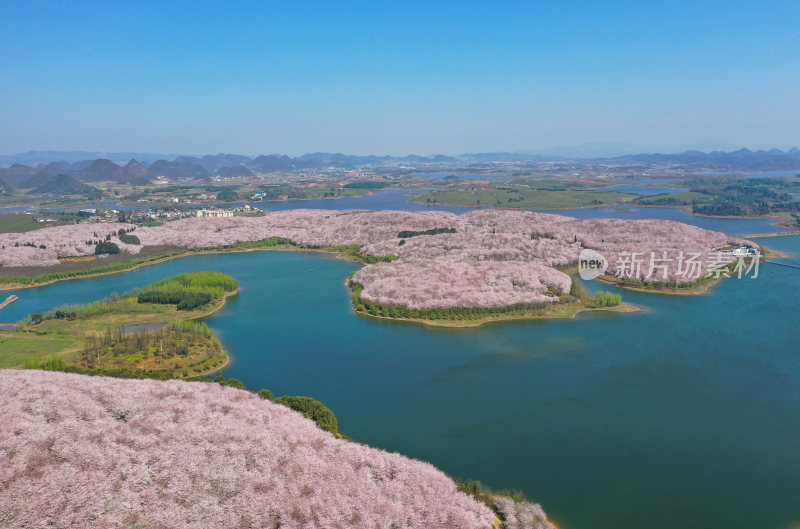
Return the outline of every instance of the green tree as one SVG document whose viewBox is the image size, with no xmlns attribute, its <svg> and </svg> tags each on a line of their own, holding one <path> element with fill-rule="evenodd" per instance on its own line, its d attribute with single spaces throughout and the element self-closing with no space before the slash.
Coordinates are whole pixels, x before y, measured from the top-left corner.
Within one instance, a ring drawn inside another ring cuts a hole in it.
<svg viewBox="0 0 800 529">
<path fill-rule="evenodd" d="M 303 396 L 284 396 L 279 398 L 275 401 L 301 413 L 306 417 L 313 420 L 324 430 L 333 433 L 337 433 L 338 429 L 338 422 L 333 412 L 322 403 L 312 398 Z"/>
<path fill-rule="evenodd" d="M 120 254 L 120 249 L 117 244 L 109 241 L 104 241 L 97 244 L 95 248 L 95 255 L 108 254 Z"/>
</svg>

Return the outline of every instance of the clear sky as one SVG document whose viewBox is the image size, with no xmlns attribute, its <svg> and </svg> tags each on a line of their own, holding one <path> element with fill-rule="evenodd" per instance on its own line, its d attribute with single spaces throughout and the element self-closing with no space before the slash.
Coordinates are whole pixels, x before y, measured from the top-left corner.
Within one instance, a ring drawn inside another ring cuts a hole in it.
<svg viewBox="0 0 800 529">
<path fill-rule="evenodd" d="M 710 145 L 786 148 L 800 142 L 800 1 L 700 1 L 402 2 L 270 2 L 151 2 L 5 1 L 0 2 L 0 154 L 34 149 L 124 151 L 197 154 L 223 152 L 248 154 L 335 151 L 357 154 L 417 154 L 531 150 L 595 142 L 631 144 L 651 150 Z"/>
</svg>

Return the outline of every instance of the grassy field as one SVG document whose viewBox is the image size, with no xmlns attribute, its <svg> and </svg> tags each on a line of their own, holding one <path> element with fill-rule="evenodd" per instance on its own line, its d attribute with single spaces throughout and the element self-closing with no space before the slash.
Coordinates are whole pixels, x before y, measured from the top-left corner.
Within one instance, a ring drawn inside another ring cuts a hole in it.
<svg viewBox="0 0 800 529">
<path fill-rule="evenodd" d="M 690 205 L 695 201 L 701 201 L 708 200 L 709 196 L 702 193 L 687 191 L 685 192 L 668 193 L 648 196 L 642 196 L 635 200 L 635 203 L 642 205 L 665 206 L 673 206 Z"/>
<path fill-rule="evenodd" d="M 608 192 L 584 190 L 566 187 L 562 189 L 547 189 L 527 188 L 523 186 L 506 187 L 502 186 L 493 187 L 489 186 L 466 189 L 452 189 L 436 190 L 416 196 L 412 202 L 469 207 L 488 206 L 506 208 L 539 209 L 562 209 L 588 207 L 602 205 L 615 205 L 627 203 L 636 198 L 637 195 L 618 192 Z"/>
<path fill-rule="evenodd" d="M 21 367 L 35 361 L 41 361 L 56 355 L 68 364 L 88 369 L 99 368 L 170 372 L 174 376 L 186 378 L 200 376 L 222 368 L 227 362 L 227 355 L 219 342 L 205 325 L 195 321 L 218 310 L 229 296 L 236 293 L 234 279 L 218 274 L 229 282 L 222 291 L 219 284 L 211 282 L 191 283 L 191 279 L 207 273 L 199 272 L 176 277 L 186 279 L 183 285 L 178 282 L 154 284 L 153 289 L 171 296 L 194 295 L 205 292 L 214 292 L 211 301 L 190 310 L 178 310 L 178 303 L 158 302 L 139 302 L 142 291 L 85 305 L 63 306 L 44 314 L 32 316 L 15 330 L 0 331 L 0 368 Z M 123 333 L 122 328 L 135 325 L 140 327 Z M 141 328 L 146 324 L 151 324 L 150 328 Z"/>
<path fill-rule="evenodd" d="M 0 368 L 9 368 L 20 367 L 32 359 L 38 360 L 52 355 L 78 351 L 83 342 L 83 337 L 72 333 L 65 334 L 57 332 L 50 332 L 39 334 L 35 332 L 25 333 L 7 330 L 8 331 L 0 331 Z"/>
<path fill-rule="evenodd" d="M 74 222 L 74 216 L 65 216 L 57 214 L 30 214 L 17 212 L 11 213 L 0 214 L 0 233 L 20 233 L 27 232 L 47 227 L 57 226 L 66 224 L 70 224 Z"/>
</svg>

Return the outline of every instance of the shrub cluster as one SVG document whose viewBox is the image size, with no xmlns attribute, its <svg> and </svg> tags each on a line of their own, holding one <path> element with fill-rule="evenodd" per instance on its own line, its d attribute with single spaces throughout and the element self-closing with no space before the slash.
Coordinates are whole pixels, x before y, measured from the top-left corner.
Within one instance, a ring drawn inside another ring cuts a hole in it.
<svg viewBox="0 0 800 529">
<path fill-rule="evenodd" d="M 95 255 L 108 254 L 120 254 L 120 249 L 118 245 L 112 242 L 108 241 L 104 241 L 99 243 L 95 246 Z"/>
<path fill-rule="evenodd" d="M 136 245 L 140 245 L 141 243 L 138 237 L 134 235 L 132 235 L 125 233 L 121 233 L 118 237 L 120 241 L 126 244 Z"/>
<path fill-rule="evenodd" d="M 223 273 L 212 271 L 202 271 L 182 274 L 154 283 L 139 292 L 137 298 L 138 303 L 175 304 L 179 310 L 189 310 L 206 305 L 214 300 L 222 298 L 226 292 L 232 292 L 238 288 L 238 281 Z"/>
<path fill-rule="evenodd" d="M 451 228 L 442 227 L 421 231 L 405 230 L 398 233 L 398 238 L 409 238 L 417 236 L 426 235 L 434 235 L 446 233 L 456 233 L 456 228 Z"/>
<path fill-rule="evenodd" d="M 470 320 L 479 319 L 494 315 L 506 315 L 510 314 L 523 315 L 543 311 L 554 303 L 549 302 L 535 303 L 517 303 L 505 306 L 491 307 L 439 307 L 418 309 L 397 305 L 384 305 L 371 302 L 360 296 L 364 288 L 362 284 L 351 281 L 350 285 L 353 305 L 357 312 L 365 312 L 372 315 L 392 318 L 413 319 L 448 320 Z M 562 296 L 561 303 L 573 300 L 568 296 Z"/>
<path fill-rule="evenodd" d="M 157 289 L 147 289 L 138 295 L 138 303 L 175 304 L 178 310 L 191 310 L 209 303 L 215 298 L 210 293 L 179 290 Z"/>
<path fill-rule="evenodd" d="M 598 291 L 593 299 L 586 303 L 588 307 L 609 307 L 616 306 L 620 305 L 621 301 L 621 295 L 605 291 Z"/>
<path fill-rule="evenodd" d="M 338 432 L 338 422 L 336 417 L 332 411 L 320 402 L 312 398 L 303 396 L 285 396 L 275 399 L 275 402 L 282 404 L 294 410 L 302 413 L 305 417 L 310 419 L 317 423 L 323 430 L 333 433 Z M 261 397 L 261 392 L 258 393 Z"/>
</svg>

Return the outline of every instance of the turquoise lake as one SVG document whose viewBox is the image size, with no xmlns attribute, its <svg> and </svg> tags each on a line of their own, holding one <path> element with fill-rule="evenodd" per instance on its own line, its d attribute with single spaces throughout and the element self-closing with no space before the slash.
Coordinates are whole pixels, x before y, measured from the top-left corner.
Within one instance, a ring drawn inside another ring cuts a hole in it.
<svg viewBox="0 0 800 529">
<path fill-rule="evenodd" d="M 359 317 L 352 312 L 344 280 L 358 265 L 324 255 L 298 252 L 257 252 L 236 254 L 192 256 L 123 274 L 14 291 L 21 299 L 0 313 L 3 323 L 68 302 L 90 301 L 190 270 L 220 270 L 239 279 L 242 292 L 208 321 L 234 359 L 224 375 L 239 378 L 251 389 L 269 388 L 277 394 L 308 395 L 323 401 L 337 414 L 341 430 L 361 442 L 426 460 L 454 476 L 476 479 L 496 489 L 517 489 L 541 504 L 561 529 L 794 528 L 800 520 L 800 319 L 797 315 L 800 270 L 763 263 L 758 279 L 726 280 L 707 295 L 698 297 L 665 296 L 622 291 L 624 299 L 647 309 L 639 314 L 585 314 L 576 319 L 496 323 L 476 329 L 449 330 Z M 763 244 L 787 253 L 786 263 L 800 263 L 800 236 L 760 239 Z"/>
</svg>

